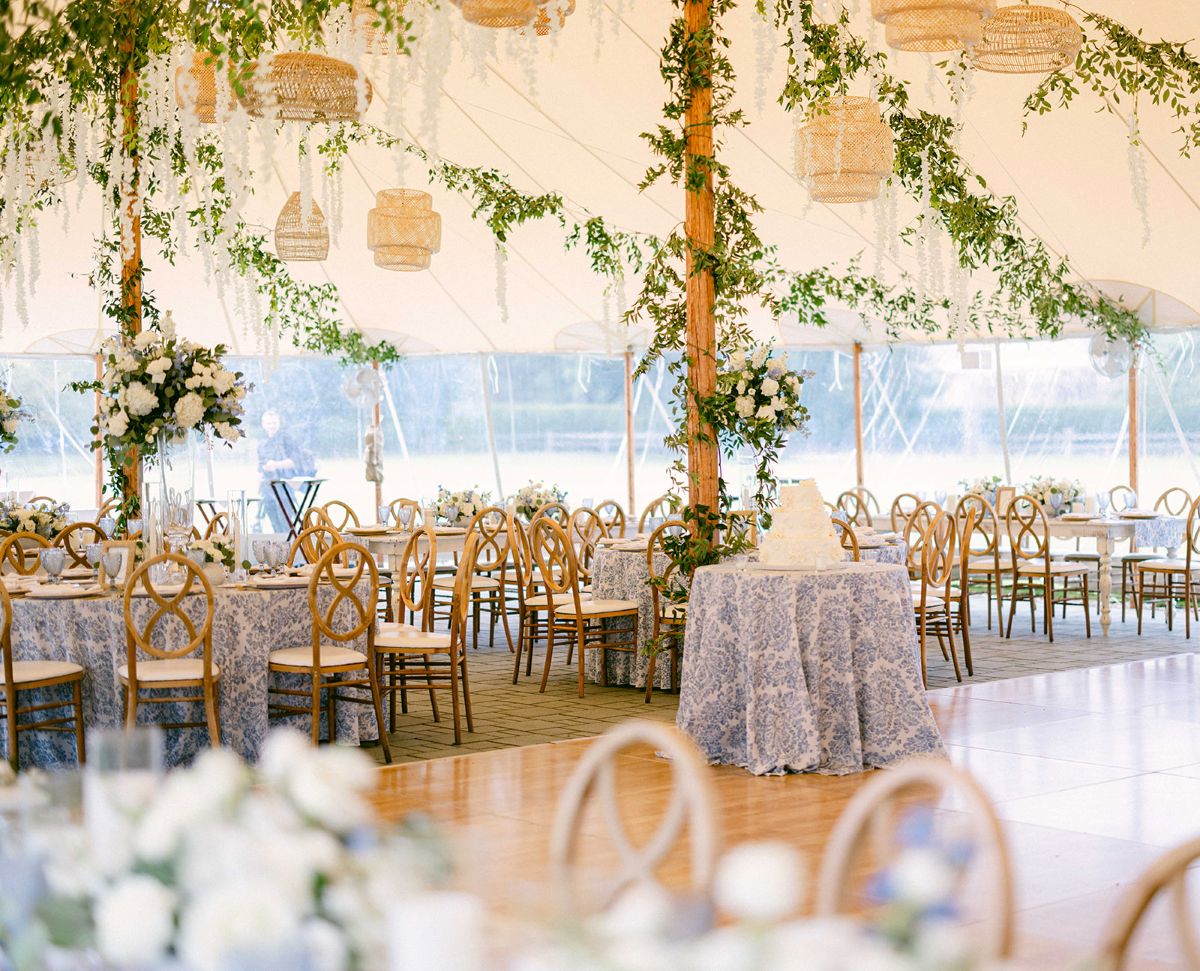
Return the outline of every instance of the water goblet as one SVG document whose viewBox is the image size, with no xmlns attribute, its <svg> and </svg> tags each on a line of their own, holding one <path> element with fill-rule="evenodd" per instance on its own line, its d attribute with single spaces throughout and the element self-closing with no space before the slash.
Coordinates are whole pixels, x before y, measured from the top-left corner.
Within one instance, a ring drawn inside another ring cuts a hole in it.
<svg viewBox="0 0 1200 971">
<path fill-rule="evenodd" d="M 1110 498 L 1109 493 L 1105 490 L 1101 490 L 1096 493 L 1097 507 L 1101 519 L 1107 518 L 1107 515 L 1110 502 Z"/>
<path fill-rule="evenodd" d="M 934 499 L 938 506 L 943 507 L 945 506 L 948 495 L 948 491 L 943 489 L 934 491 Z"/>
<path fill-rule="evenodd" d="M 289 565 L 287 561 L 288 557 L 289 547 L 285 542 L 274 541 L 270 543 L 271 550 L 270 560 L 274 574 L 279 575 L 283 573 Z"/>
<path fill-rule="evenodd" d="M 116 520 L 112 517 L 106 516 L 99 519 L 97 524 L 107 537 L 111 538 L 116 528 Z"/>
<path fill-rule="evenodd" d="M 135 519 L 129 519 L 127 522 L 127 536 L 131 537 L 142 533 L 144 524 L 143 520 L 140 517 Z"/>
<path fill-rule="evenodd" d="M 121 551 L 117 550 L 106 550 L 101 557 L 101 565 L 104 571 L 107 583 L 110 589 L 115 588 L 117 577 L 121 570 L 124 562 L 124 557 Z"/>
<path fill-rule="evenodd" d="M 456 505 L 449 505 L 446 510 L 446 516 L 447 522 L 451 525 L 457 524 L 459 517 L 459 507 Z"/>
<path fill-rule="evenodd" d="M 266 565 L 265 540 L 258 539 L 251 542 L 251 550 L 254 558 L 261 568 Z"/>
<path fill-rule="evenodd" d="M 391 512 L 390 506 L 382 505 L 377 507 L 378 523 L 383 526 L 387 526 Z"/>
<path fill-rule="evenodd" d="M 406 506 L 400 509 L 399 509 L 397 514 L 400 524 L 404 529 L 408 528 L 412 519 L 412 507 Z"/>
<path fill-rule="evenodd" d="M 99 570 L 100 562 L 104 549 L 101 543 L 91 543 L 86 545 L 85 550 L 85 557 L 89 565 L 92 567 L 93 573 L 92 579 L 94 584 L 99 582 Z"/>
<path fill-rule="evenodd" d="M 66 553 L 64 549 L 56 547 L 41 550 L 39 556 L 41 565 L 45 570 L 53 584 L 57 584 L 65 567 Z"/>
<path fill-rule="evenodd" d="M 1063 495 L 1057 491 L 1052 491 L 1049 496 L 1049 501 L 1054 517 L 1060 516 L 1061 509 L 1064 499 Z"/>
<path fill-rule="evenodd" d="M 1132 490 L 1124 494 L 1123 500 L 1124 502 L 1124 508 L 1126 511 L 1135 509 L 1137 505 L 1138 497 L 1136 492 Z"/>
</svg>

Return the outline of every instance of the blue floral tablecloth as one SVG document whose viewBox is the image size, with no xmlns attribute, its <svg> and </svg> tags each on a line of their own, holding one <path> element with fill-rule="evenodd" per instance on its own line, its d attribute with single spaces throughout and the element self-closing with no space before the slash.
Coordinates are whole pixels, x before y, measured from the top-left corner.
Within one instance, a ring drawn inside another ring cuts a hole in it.
<svg viewBox="0 0 1200 971">
<path fill-rule="evenodd" d="M 639 607 L 637 626 L 637 654 L 607 651 L 607 684 L 612 685 L 632 685 L 645 688 L 649 659 L 643 651 L 653 631 L 652 598 L 646 552 L 624 551 L 601 547 L 597 549 L 593 565 L 592 582 L 593 596 L 600 599 L 618 599 L 636 601 Z M 601 680 L 601 651 L 588 651 L 585 660 L 585 677 L 598 684 Z M 670 663 L 661 657 L 655 672 L 655 688 L 670 689 Z M 659 552 L 656 556 L 656 569 L 665 570 L 668 564 L 666 555 Z M 627 626 L 626 622 L 612 620 L 613 627 Z"/>
<path fill-rule="evenodd" d="M 700 568 L 693 579 L 684 649 L 686 661 L 677 722 L 713 763 L 739 765 L 758 775 L 802 770 L 841 775 L 895 763 L 912 756 L 945 752 L 921 683 L 916 632 L 907 572 L 898 565 L 860 563 L 822 572 L 774 572 L 727 565 Z"/>
<path fill-rule="evenodd" d="M 867 562 L 902 565 L 906 563 L 907 545 L 901 541 L 897 543 L 885 544 L 875 547 L 866 547 L 860 548 L 860 561 Z"/>
<path fill-rule="evenodd" d="M 221 667 L 220 716 L 223 744 L 251 761 L 256 759 L 268 730 L 267 702 L 268 656 L 275 649 L 311 645 L 312 627 L 306 588 L 262 590 L 221 587 L 216 590 L 212 660 Z M 58 600 L 14 599 L 13 646 L 15 660 L 63 660 L 81 664 L 87 673 L 83 685 L 84 721 L 88 729 L 120 727 L 122 720 L 122 692 L 116 669 L 126 662 L 126 637 L 120 596 L 92 599 Z M 31 732 L 20 735 L 21 764 L 47 767 L 76 764 L 73 734 Z M 337 741 L 352 744 L 377 737 L 373 708 L 349 703 L 337 707 Z M 165 730 L 167 765 L 184 764 L 208 745 L 207 729 L 200 728 Z M 140 706 L 139 723 L 204 720 L 200 705 Z M 152 611 L 149 600 L 135 597 L 132 607 L 135 622 L 144 623 Z M 300 715 L 285 722 L 307 732 L 309 719 Z M 202 597 L 189 598 L 189 611 L 194 603 L 196 618 L 202 614 Z M 46 689 L 44 697 L 64 697 L 61 689 Z M 332 592 L 322 588 L 318 602 L 327 603 Z M 365 652 L 364 640 L 343 645 Z M 302 687 L 308 682 L 289 679 Z"/>
</svg>

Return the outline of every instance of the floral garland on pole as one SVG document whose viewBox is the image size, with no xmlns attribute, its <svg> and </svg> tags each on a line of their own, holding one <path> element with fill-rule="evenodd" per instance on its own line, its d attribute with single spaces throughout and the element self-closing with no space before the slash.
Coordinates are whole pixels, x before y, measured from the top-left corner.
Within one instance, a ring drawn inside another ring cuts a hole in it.
<svg viewBox="0 0 1200 971">
<path fill-rule="evenodd" d="M 18 397 L 7 392 L 0 392 L 0 452 L 9 453 L 18 445 L 18 430 L 22 421 L 30 419 L 31 415 L 22 405 L 22 400 Z"/>
</svg>

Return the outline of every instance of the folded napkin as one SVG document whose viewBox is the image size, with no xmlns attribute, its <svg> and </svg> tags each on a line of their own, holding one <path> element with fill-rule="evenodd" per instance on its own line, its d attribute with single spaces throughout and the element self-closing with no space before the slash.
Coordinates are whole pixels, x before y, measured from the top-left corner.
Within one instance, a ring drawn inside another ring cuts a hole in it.
<svg viewBox="0 0 1200 971">
<path fill-rule="evenodd" d="M 90 596 L 104 592 L 103 588 L 97 585 L 90 585 L 86 587 L 72 583 L 35 583 L 26 590 L 26 597 L 55 599 L 60 598 L 76 598 Z"/>
</svg>

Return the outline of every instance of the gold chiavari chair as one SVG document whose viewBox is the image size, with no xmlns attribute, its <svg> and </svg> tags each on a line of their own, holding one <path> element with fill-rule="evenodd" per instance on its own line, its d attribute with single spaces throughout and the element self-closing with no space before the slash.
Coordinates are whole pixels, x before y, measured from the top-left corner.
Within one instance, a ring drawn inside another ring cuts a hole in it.
<svg viewBox="0 0 1200 971">
<path fill-rule="evenodd" d="M 424 516 L 419 501 L 407 498 L 399 498 L 392 501 L 389 505 L 393 522 L 406 529 L 418 529 L 424 524 Z M 405 523 L 405 514 L 409 519 Z"/>
<path fill-rule="evenodd" d="M 55 536 L 52 542 L 54 546 L 62 547 L 68 556 L 68 567 L 90 567 L 86 554 L 86 545 L 106 542 L 108 537 L 100 526 L 95 523 L 81 521 L 68 525 Z"/>
<path fill-rule="evenodd" d="M 679 570 L 677 562 L 664 552 L 664 536 L 677 536 L 687 531 L 687 526 L 681 519 L 664 521 L 652 534 L 647 545 L 647 562 L 651 599 L 652 621 L 651 642 L 656 648 L 650 652 L 646 675 L 645 702 L 650 703 L 654 686 L 658 654 L 668 651 L 670 664 L 670 691 L 677 691 L 679 661 L 687 613 L 687 595 L 690 590 L 690 579 Z M 667 564 L 660 569 L 659 564 L 663 558 Z"/>
<path fill-rule="evenodd" d="M 921 548 L 926 534 L 935 517 L 942 510 L 935 502 L 922 501 L 912 512 L 904 523 L 902 536 L 907 548 L 907 559 L 910 576 L 915 582 L 921 579 Z"/>
<path fill-rule="evenodd" d="M 477 571 L 477 559 L 482 538 L 480 532 L 472 531 L 467 534 L 456 571 L 448 634 L 426 630 L 379 635 L 374 644 L 380 660 L 395 654 L 401 667 L 380 667 L 383 687 L 393 699 L 398 687 L 403 699 L 405 688 L 430 689 L 435 721 L 440 719 L 433 690 L 446 690 L 451 694 L 454 744 L 462 744 L 462 715 L 465 714 L 467 732 L 474 732 L 470 695 L 466 644 L 471 604 L 471 581 Z M 419 535 L 428 536 L 429 553 L 422 553 L 418 543 L 414 559 L 405 558 L 406 568 L 423 576 L 422 589 L 430 590 L 429 580 L 434 574 L 436 559 L 432 530 L 427 527 L 424 534 L 415 534 L 408 545 L 411 551 Z M 423 616 L 431 614 L 431 602 L 425 598 Z M 419 662 L 410 667 L 408 662 Z"/>
<path fill-rule="evenodd" d="M 849 490 L 840 494 L 837 498 L 835 505 L 849 523 L 858 526 L 871 526 L 871 516 L 865 498 L 856 490 Z"/>
<path fill-rule="evenodd" d="M 342 544 L 343 539 L 340 533 L 330 525 L 321 524 L 307 527 L 299 534 L 290 547 L 287 563 L 288 567 L 296 565 L 298 557 L 306 564 L 316 564 L 329 550 Z"/>
<path fill-rule="evenodd" d="M 51 547 L 51 541 L 35 533 L 26 531 L 10 534 L 0 544 L 0 573 L 33 576 L 40 569 L 40 551 Z"/>
<path fill-rule="evenodd" d="M 268 716 L 274 718 L 309 716 L 313 746 L 320 744 L 320 720 L 323 707 L 326 715 L 329 743 L 336 742 L 337 702 L 372 706 L 386 763 L 392 761 L 382 710 L 378 657 L 375 644 L 376 608 L 379 580 L 376 565 L 368 550 L 357 543 L 342 542 L 325 551 L 316 562 L 307 587 L 307 600 L 312 622 L 312 639 L 309 645 L 273 650 L 268 657 L 268 674 L 307 677 L 308 689 L 268 685 Z M 354 572 L 348 576 L 338 576 L 338 566 L 354 558 Z M 365 653 L 344 645 L 363 637 L 367 640 Z M 320 591 L 323 585 L 332 593 L 326 606 L 320 606 Z M 308 705 L 288 703 L 287 697 L 308 697 Z M 283 696 L 284 701 L 271 701 L 271 695 Z M 365 583 L 367 590 L 360 596 L 359 585 Z M 356 689 L 354 694 L 341 694 L 345 689 Z M 357 692 L 367 688 L 368 699 Z"/>
<path fill-rule="evenodd" d="M 1011 956 L 1014 940 L 1014 891 L 1010 856 L 1004 831 L 989 797 L 973 777 L 941 760 L 913 759 L 869 779 L 849 801 L 830 833 L 818 875 L 814 912 L 821 919 L 850 913 L 861 914 L 863 901 L 855 899 L 854 888 L 861 885 L 864 858 L 871 857 L 875 867 L 886 866 L 902 851 L 905 841 L 897 837 L 906 815 L 904 810 L 923 804 L 932 810 L 945 801 L 946 794 L 953 793 L 966 809 L 963 815 L 972 848 L 971 871 L 962 885 L 980 890 L 972 897 L 985 908 L 972 939 L 970 959 L 963 962 L 965 966 L 990 967 L 1004 965 Z"/>
<path fill-rule="evenodd" d="M 205 540 L 228 535 L 231 527 L 231 520 L 229 514 L 224 511 L 217 511 L 212 517 L 206 525 L 203 537 Z"/>
<path fill-rule="evenodd" d="M 8 760 L 14 770 L 18 768 L 19 740 L 21 733 L 37 731 L 74 732 L 77 760 L 81 767 L 86 761 L 82 699 L 82 684 L 85 674 L 84 668 L 76 663 L 46 659 L 14 661 L 11 638 L 13 617 L 12 601 L 4 586 L 0 583 L 0 609 L 3 615 L 3 627 L 0 633 L 0 657 L 3 677 L 0 715 L 6 730 Z M 21 707 L 21 694 L 41 691 L 70 686 L 70 698 L 59 701 L 46 700 L 44 695 L 32 704 Z M 21 717 L 34 714 L 34 720 L 22 723 Z M 70 714 L 44 714 L 68 710 Z"/>
<path fill-rule="evenodd" d="M 838 532 L 840 542 L 844 550 L 850 553 L 852 562 L 860 562 L 861 554 L 858 541 L 850 521 L 843 516 L 835 514 L 831 516 L 831 521 Z"/>
<path fill-rule="evenodd" d="M 1169 920 L 1174 923 L 1175 935 L 1184 964 L 1178 966 L 1194 970 L 1200 967 L 1200 938 L 1192 922 L 1196 910 L 1189 894 L 1189 876 L 1200 857 L 1200 838 L 1193 838 L 1163 853 L 1123 892 L 1104 927 L 1096 956 L 1082 965 L 1100 971 L 1123 971 L 1128 965 L 1131 944 L 1143 920 L 1160 894 L 1170 894 Z"/>
<path fill-rule="evenodd" d="M 340 532 L 344 532 L 350 526 L 357 527 L 361 525 L 358 515 L 350 505 L 340 500 L 332 500 L 321 507 L 327 523 Z"/>
<path fill-rule="evenodd" d="M 645 507 L 639 518 L 638 527 L 639 533 L 645 532 L 647 525 L 651 520 L 658 519 L 664 520 L 670 517 L 676 510 L 678 503 L 675 497 L 669 493 L 659 496 Z"/>
<path fill-rule="evenodd" d="M 565 528 L 568 524 L 570 519 L 570 511 L 564 503 L 556 501 L 551 501 L 539 507 L 531 518 L 530 523 L 540 517 L 546 517 L 550 518 Z"/>
<path fill-rule="evenodd" d="M 600 650 L 602 683 L 607 684 L 607 651 L 612 650 L 633 654 L 637 651 L 637 626 L 638 605 L 636 601 L 620 600 L 585 599 L 581 595 L 575 551 L 565 529 L 549 517 L 539 517 L 532 524 L 530 530 L 532 557 L 549 596 L 548 642 L 545 665 L 540 689 L 543 693 L 547 685 L 555 640 L 560 637 L 578 652 L 578 696 L 584 697 L 584 666 L 586 650 Z M 614 621 L 628 621 L 629 629 L 616 629 L 605 625 Z M 555 595 L 569 594 L 568 603 L 556 603 Z"/>
<path fill-rule="evenodd" d="M 919 497 L 911 493 L 902 493 L 893 500 L 890 508 L 889 519 L 892 531 L 900 534 L 912 513 L 921 505 L 922 501 Z"/>
<path fill-rule="evenodd" d="M 144 562 L 133 571 L 124 589 L 123 604 L 128 662 L 118 667 L 117 674 L 123 689 L 124 721 L 129 729 L 135 728 L 140 705 L 202 704 L 205 720 L 162 724 L 164 728 L 207 727 L 211 747 L 220 747 L 219 684 L 222 671 L 213 661 L 212 630 L 215 607 L 212 587 L 200 568 L 182 555 L 166 553 Z M 182 585 L 166 595 L 154 586 L 151 572 L 157 565 L 168 565 L 183 573 Z M 146 622 L 140 626 L 134 619 L 132 605 L 139 586 L 153 610 Z M 199 626 L 186 606 L 197 601 L 189 596 L 195 588 L 204 596 L 203 618 Z M 180 637 L 167 630 L 168 626 L 181 626 L 187 639 L 180 646 L 168 647 L 168 643 L 180 641 Z M 161 696 L 161 690 L 189 690 L 198 690 L 199 694 Z M 155 691 L 154 695 L 143 695 L 143 691 Z"/>
<path fill-rule="evenodd" d="M 488 608 L 490 624 L 489 646 L 493 645 L 497 619 L 501 620 L 510 651 L 514 649 L 505 607 L 503 578 L 492 574 L 502 573 L 510 553 L 510 542 L 505 519 L 505 510 L 491 505 L 477 512 L 468 526 L 468 535 L 478 535 L 475 572 L 469 582 L 470 610 L 473 633 L 473 645 L 477 650 L 482 608 Z M 457 572 L 439 575 L 431 583 L 435 616 L 439 609 L 444 607 L 448 617 L 458 584 Z"/>
<path fill-rule="evenodd" d="M 606 536 L 619 537 L 624 537 L 627 518 L 624 510 L 616 500 L 608 499 L 602 502 L 596 507 L 596 511 L 605 527 Z"/>
<path fill-rule="evenodd" d="M 1127 578 L 1136 610 L 1139 598 L 1136 577 L 1137 564 L 1165 558 L 1162 554 L 1151 552 L 1144 553 L 1134 553 L 1121 557 L 1122 573 L 1122 617 L 1124 621 L 1127 592 Z M 1162 515 L 1186 519 L 1193 499 L 1188 491 L 1180 487 L 1173 487 L 1166 490 L 1155 502 L 1154 510 Z M 1160 577 L 1152 572 L 1150 601 L 1151 617 L 1155 616 L 1157 604 L 1160 599 L 1157 582 Z"/>
<path fill-rule="evenodd" d="M 597 544 L 599 540 L 607 535 L 604 525 L 596 511 L 589 508 L 579 508 L 572 513 L 567 528 L 569 537 L 575 545 L 577 553 L 577 561 L 582 589 L 586 592 L 591 592 L 592 574 Z"/>
<path fill-rule="evenodd" d="M 427 524 L 412 532 L 409 537 L 394 576 L 401 614 L 406 610 L 417 624 L 395 623 L 378 623 L 376 629 L 376 650 L 382 662 L 381 686 L 389 698 L 390 731 L 396 732 L 396 694 L 399 690 L 402 713 L 408 713 L 408 687 L 406 670 L 406 656 L 399 648 L 418 650 L 422 648 L 448 650 L 451 645 L 449 634 L 433 632 L 432 583 L 436 575 L 437 543 L 432 525 Z M 429 691 L 431 708 L 435 722 L 441 720 L 435 691 L 430 684 Z"/>
<path fill-rule="evenodd" d="M 1003 637 L 1004 577 L 1012 577 L 1012 565 L 1001 558 L 1001 526 L 994 507 L 985 497 L 977 493 L 969 493 L 960 500 L 955 513 L 960 528 L 960 548 L 965 556 L 961 570 L 961 584 L 968 595 L 971 584 L 981 578 L 985 587 L 988 630 L 992 628 L 993 586 L 996 606 L 998 636 Z M 966 601 L 966 623 L 970 622 L 969 594 Z M 968 531 L 967 520 L 972 512 L 974 516 Z"/>
<path fill-rule="evenodd" d="M 1058 579 L 1063 580 L 1063 603 L 1070 603 L 1070 580 L 1080 580 L 1086 635 L 1090 639 L 1089 568 L 1084 564 L 1051 560 L 1048 524 L 1040 504 L 1030 495 L 1020 495 L 1010 504 L 1005 514 L 1006 529 L 1010 543 L 1013 577 L 1006 636 L 1010 637 L 1022 581 L 1026 583 L 1031 612 L 1031 629 L 1036 633 L 1036 600 L 1039 595 L 1044 602 L 1044 629 L 1049 641 L 1053 642 L 1053 618 Z"/>
<path fill-rule="evenodd" d="M 548 639 L 551 635 L 548 622 L 550 600 L 562 605 L 572 603 L 570 593 L 549 594 L 541 581 L 530 543 L 531 526 L 527 527 L 514 513 L 507 518 L 512 551 L 513 585 L 517 592 L 519 618 L 517 648 L 514 664 L 513 683 L 518 683 L 522 655 L 526 656 L 526 677 L 531 675 L 535 644 L 538 639 Z"/>
<path fill-rule="evenodd" d="M 957 530 L 954 518 L 939 510 L 931 521 L 922 538 L 919 559 L 921 578 L 918 587 L 913 587 L 914 611 L 918 630 L 923 684 L 927 682 L 927 636 L 931 632 L 937 637 L 943 656 L 952 661 L 957 681 L 962 680 L 955 641 L 951 602 L 953 594 L 952 588 L 956 565 L 955 558 Z"/>
<path fill-rule="evenodd" d="M 1185 616 L 1185 638 L 1189 640 L 1192 615 L 1197 612 L 1200 596 L 1196 588 L 1200 581 L 1200 496 L 1188 508 L 1185 531 L 1186 554 L 1183 559 L 1159 559 L 1140 563 L 1136 566 L 1137 592 L 1138 634 L 1142 634 L 1143 611 L 1146 594 L 1145 590 L 1146 576 L 1153 577 L 1156 588 L 1158 579 L 1164 581 L 1168 630 L 1173 630 L 1173 616 L 1176 593 L 1175 580 L 1181 581 Z"/>
</svg>

